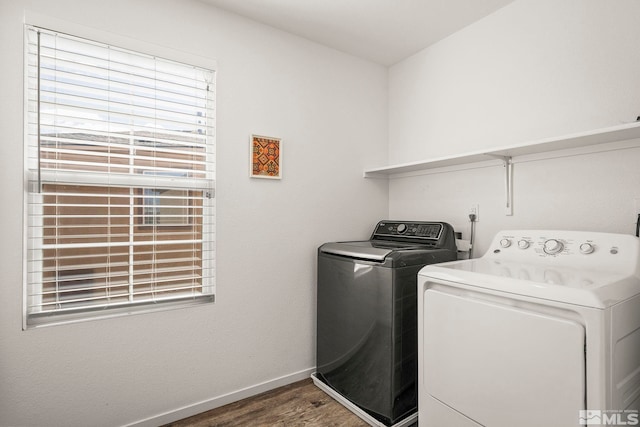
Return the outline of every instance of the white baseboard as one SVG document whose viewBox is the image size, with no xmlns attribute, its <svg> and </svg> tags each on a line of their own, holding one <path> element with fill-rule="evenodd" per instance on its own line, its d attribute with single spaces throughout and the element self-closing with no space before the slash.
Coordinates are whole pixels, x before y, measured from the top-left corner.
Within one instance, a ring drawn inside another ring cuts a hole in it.
<svg viewBox="0 0 640 427">
<path fill-rule="evenodd" d="M 277 388 L 302 380 L 310 378 L 311 373 L 316 372 L 314 367 L 251 386 L 239 390 L 190 405 L 144 419 L 124 426 L 125 427 L 155 427 L 180 420 L 204 412 Z"/>
</svg>

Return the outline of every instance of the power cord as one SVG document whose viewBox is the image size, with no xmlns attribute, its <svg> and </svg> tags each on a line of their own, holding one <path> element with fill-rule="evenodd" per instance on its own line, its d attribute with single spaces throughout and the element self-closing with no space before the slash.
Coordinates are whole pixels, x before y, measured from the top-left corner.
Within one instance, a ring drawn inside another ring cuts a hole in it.
<svg viewBox="0 0 640 427">
<path fill-rule="evenodd" d="M 473 251 L 475 236 L 475 229 L 476 215 L 474 214 L 469 214 L 469 218 L 471 225 L 470 233 L 469 256 L 470 260 L 473 256 Z M 639 222 L 640 220 L 640 214 L 639 216 Z"/>
<path fill-rule="evenodd" d="M 640 212 L 637 217 L 636 226 L 636 237 L 640 237 Z"/>
</svg>

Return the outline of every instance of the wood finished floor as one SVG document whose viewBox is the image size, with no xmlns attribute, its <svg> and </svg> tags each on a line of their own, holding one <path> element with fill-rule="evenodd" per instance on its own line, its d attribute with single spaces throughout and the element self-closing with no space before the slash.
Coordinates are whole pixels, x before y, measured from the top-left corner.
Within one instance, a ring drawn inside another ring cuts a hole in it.
<svg viewBox="0 0 640 427">
<path fill-rule="evenodd" d="M 316 427 L 363 427 L 369 425 L 362 420 L 314 385 L 311 379 L 306 379 L 265 393 L 211 410 L 198 415 L 168 424 L 162 427 L 228 427 L 243 426 Z"/>
</svg>

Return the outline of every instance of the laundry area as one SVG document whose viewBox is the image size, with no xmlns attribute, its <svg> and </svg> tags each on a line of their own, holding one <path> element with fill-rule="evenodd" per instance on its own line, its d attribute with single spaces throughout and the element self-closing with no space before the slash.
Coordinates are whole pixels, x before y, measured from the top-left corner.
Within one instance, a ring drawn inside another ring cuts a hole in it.
<svg viewBox="0 0 640 427">
<path fill-rule="evenodd" d="M 272 425 L 408 427 L 541 427 L 640 425 L 640 14 L 638 0 L 417 0 L 110 0 L 0 0 L 0 127 L 4 139 L 0 147 L 2 215 L 0 310 L 0 426 L 133 426 Z"/>
</svg>

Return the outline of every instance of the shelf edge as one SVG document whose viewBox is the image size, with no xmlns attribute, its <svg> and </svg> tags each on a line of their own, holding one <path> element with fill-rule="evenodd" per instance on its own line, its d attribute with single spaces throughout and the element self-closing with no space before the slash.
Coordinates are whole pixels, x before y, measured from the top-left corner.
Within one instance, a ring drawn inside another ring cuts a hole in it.
<svg viewBox="0 0 640 427">
<path fill-rule="evenodd" d="M 365 178 L 387 178 L 391 175 L 475 163 L 489 160 L 494 156 L 507 156 L 512 157 L 589 146 L 640 138 L 640 122 L 636 121 L 631 123 L 567 135 L 560 137 L 545 138 L 533 142 L 493 148 L 459 155 L 449 156 L 370 169 L 366 169 L 363 174 Z"/>
</svg>

